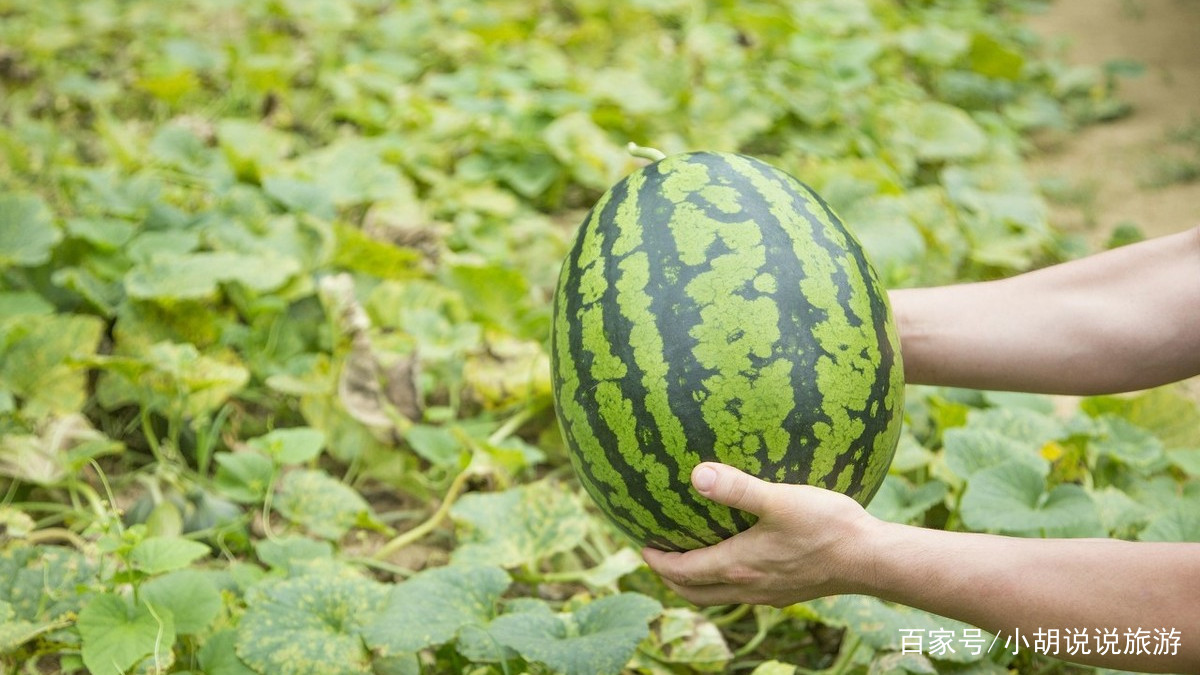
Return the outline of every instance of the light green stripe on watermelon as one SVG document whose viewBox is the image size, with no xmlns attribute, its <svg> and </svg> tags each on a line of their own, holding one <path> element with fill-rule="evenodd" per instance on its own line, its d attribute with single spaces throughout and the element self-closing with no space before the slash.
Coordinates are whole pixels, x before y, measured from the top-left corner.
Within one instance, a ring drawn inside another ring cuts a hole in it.
<svg viewBox="0 0 1200 675">
<path fill-rule="evenodd" d="M 633 536 L 642 538 L 656 527 L 654 517 L 630 497 L 619 474 L 605 459 L 605 450 L 587 424 L 587 414 L 576 400 L 580 385 L 578 367 L 570 349 L 571 320 L 566 310 L 558 312 L 555 320 L 557 369 L 561 382 L 558 399 L 564 411 L 559 420 L 569 427 L 567 431 L 579 446 L 580 452 L 570 454 L 581 483 L 592 495 L 604 495 L 611 490 L 628 505 L 632 520 L 621 518 Z M 607 344 L 603 334 L 602 309 L 597 302 L 603 294 L 607 285 L 603 275 L 602 265 L 597 263 L 603 236 L 585 222 L 578 273 L 580 277 L 579 291 L 584 298 L 584 304 L 576 323 L 585 340 L 590 339 L 597 345 Z M 624 365 L 607 350 L 594 353 L 593 370 L 599 362 L 600 371 L 610 370 L 623 375 Z M 610 518 L 617 519 L 607 498 L 594 500 Z M 566 298 L 565 284 L 570 275 L 565 269 L 559 279 L 558 297 Z M 608 200 L 607 194 L 593 211 L 593 220 L 601 212 Z"/>
<path fill-rule="evenodd" d="M 623 256 L 618 264 L 617 301 L 621 314 L 632 326 L 629 343 L 634 359 L 642 373 L 642 383 L 647 393 L 643 404 L 655 423 L 663 446 L 671 456 L 678 458 L 678 476 L 669 475 L 672 468 L 658 461 L 635 441 L 628 449 L 622 443 L 621 454 L 629 465 L 643 475 L 649 490 L 659 498 L 659 507 L 666 519 L 679 524 L 681 530 L 702 533 L 709 531 L 708 521 L 696 512 L 695 503 L 685 504 L 674 486 L 688 484 L 691 467 L 700 462 L 699 454 L 689 450 L 683 427 L 670 405 L 668 393 L 662 385 L 668 374 L 664 344 L 651 308 L 651 298 L 646 291 L 650 280 L 650 263 L 646 251 L 634 251 L 643 243 L 640 222 L 640 207 L 637 197 L 645 182 L 646 172 L 639 172 L 629 178 L 626 199 L 618 205 L 615 217 L 618 235 L 612 250 L 614 256 Z M 728 512 L 706 503 L 709 514 L 721 524 L 732 527 Z M 630 420 L 634 419 L 631 409 L 619 411 L 625 417 L 609 421 L 610 428 L 631 427 Z"/>
<path fill-rule="evenodd" d="M 875 340 L 875 323 L 871 316 L 868 291 L 856 265 L 848 258 L 835 259 L 827 248 L 820 246 L 803 246 L 806 237 L 793 238 L 794 252 L 803 272 L 800 291 L 813 305 L 826 313 L 826 320 L 811 326 L 812 335 L 826 353 L 818 357 L 814 365 L 816 385 L 824 402 L 822 409 L 830 421 L 814 423 L 812 431 L 817 441 L 809 477 L 811 483 L 824 484 L 832 471 L 847 440 L 860 437 L 865 430 L 865 422 L 850 415 L 849 410 L 866 411 L 873 390 L 875 369 L 880 357 Z M 779 222 L 810 230 L 811 223 L 797 221 L 792 201 L 797 193 L 806 198 L 808 217 L 816 218 L 827 236 L 841 238 L 832 243 L 849 251 L 853 247 L 844 232 L 827 217 L 824 207 L 805 189 L 798 185 L 786 186 L 765 176 L 742 157 L 732 157 L 729 162 L 749 178 Z M 841 304 L 834 280 L 840 271 L 853 286 L 850 309 L 859 321 L 855 327 Z"/>
<path fill-rule="evenodd" d="M 701 322 L 689 332 L 698 343 L 692 355 L 703 367 L 717 372 L 702 382 L 708 394 L 701 403 L 701 414 L 715 435 L 714 451 L 717 459 L 755 473 L 761 471 L 761 456 L 777 462 L 785 455 L 791 437 L 783 425 L 794 404 L 794 399 L 770 394 L 788 388 L 792 365 L 787 359 L 777 359 L 757 369 L 751 358 L 769 359 L 780 336 L 778 308 L 770 297 L 745 298 L 742 293 L 748 283 L 763 289 L 774 289 L 774 279 L 761 271 L 766 261 L 760 228 L 750 221 L 727 223 L 710 218 L 701 208 L 685 200 L 693 193 L 726 213 L 739 212 L 741 195 L 729 187 L 711 184 L 706 166 L 687 161 L 671 166 L 672 174 L 664 181 L 663 195 L 677 204 L 670 225 L 682 261 L 687 265 L 707 267 L 689 282 L 684 290 L 700 309 Z M 707 251 L 718 238 L 731 252 L 710 259 Z M 720 522 L 728 523 L 729 513 L 720 512 Z"/>
<path fill-rule="evenodd" d="M 893 433 L 880 433 L 875 436 L 871 453 L 876 460 L 868 463 L 860 481 L 862 485 L 881 485 L 890 466 L 890 459 L 895 449 L 900 428 L 897 423 Z M 882 404 L 886 410 L 899 411 L 903 408 L 904 381 L 902 355 L 899 336 L 894 324 L 889 321 L 886 326 L 886 335 L 893 357 L 893 362 L 889 378 L 888 390 Z M 858 495 L 859 501 L 865 501 L 874 495 L 872 493 Z M 887 295 L 882 298 L 889 316 L 891 311 Z"/>
<path fill-rule="evenodd" d="M 616 440 L 616 452 L 628 466 L 642 474 L 649 485 L 666 493 L 654 507 L 669 521 L 687 526 L 698 532 L 708 531 L 708 525 L 693 509 L 685 506 L 671 489 L 672 481 L 667 466 L 656 461 L 653 454 L 645 452 L 637 436 L 632 402 L 624 396 L 620 380 L 628 375 L 627 366 L 612 352 L 604 324 L 604 308 L 598 301 L 608 290 L 601 254 L 604 244 L 603 235 L 590 221 L 585 224 L 577 270 L 580 278 L 580 294 L 586 303 L 576 317 L 582 345 L 592 356 L 590 375 L 597 383 L 592 394 L 598 415 Z M 572 387 L 564 386 L 562 398 L 571 409 L 565 416 L 572 421 L 571 429 L 582 449 L 577 470 L 586 489 L 604 498 L 596 500 L 614 520 L 618 520 L 637 537 L 658 529 L 656 516 L 629 493 L 627 480 L 606 458 L 605 451 L 586 422 L 588 416 L 575 401 L 579 380 L 572 374 Z M 618 304 L 625 308 L 631 301 L 630 296 L 643 292 L 649 271 L 643 254 L 634 254 L 620 262 L 621 276 L 617 284 Z M 568 323 L 565 311 L 558 324 L 563 336 L 558 346 L 565 367 L 576 368 L 569 354 Z M 661 339 L 656 347 L 638 349 L 639 368 L 647 367 L 640 359 L 662 358 Z M 636 324 L 638 332 L 654 334 L 653 320 L 646 311 L 647 324 Z M 678 422 L 666 406 L 666 396 L 658 392 L 669 420 L 678 426 Z M 619 236 L 612 246 L 628 251 L 631 242 L 621 242 Z M 635 200 L 628 198 L 617 207 L 619 215 Z M 593 219 L 598 218 L 608 201 L 596 206 Z M 677 435 L 680 448 L 687 446 L 680 427 Z M 700 540 L 685 537 L 682 542 L 700 546 Z M 613 512 L 613 506 L 625 509 L 626 515 L 620 516 Z M 661 387 L 646 387 L 652 394 Z"/>
</svg>

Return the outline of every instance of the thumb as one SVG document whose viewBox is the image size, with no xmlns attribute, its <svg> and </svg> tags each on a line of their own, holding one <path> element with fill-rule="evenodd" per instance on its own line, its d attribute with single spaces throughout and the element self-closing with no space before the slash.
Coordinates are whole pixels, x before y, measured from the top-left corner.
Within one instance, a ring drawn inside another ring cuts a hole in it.
<svg viewBox="0 0 1200 675">
<path fill-rule="evenodd" d="M 692 484 L 701 495 L 718 503 L 760 516 L 769 508 L 776 486 L 728 465 L 707 462 L 696 465 L 691 474 Z"/>
</svg>

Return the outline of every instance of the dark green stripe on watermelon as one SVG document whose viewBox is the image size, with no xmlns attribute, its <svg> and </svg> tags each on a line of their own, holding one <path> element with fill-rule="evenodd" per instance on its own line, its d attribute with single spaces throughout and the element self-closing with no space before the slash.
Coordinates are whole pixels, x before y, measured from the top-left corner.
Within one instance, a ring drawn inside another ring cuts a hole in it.
<svg viewBox="0 0 1200 675">
<path fill-rule="evenodd" d="M 586 219 L 563 266 L 555 299 L 552 352 L 556 408 L 577 475 L 605 514 L 634 540 L 664 549 L 687 549 L 716 542 L 751 525 L 752 517 L 703 500 L 689 487 L 689 472 L 700 460 L 722 461 L 774 481 L 816 484 L 846 492 L 866 503 L 884 477 L 898 437 L 903 386 L 897 341 L 884 293 L 858 244 L 816 194 L 786 174 L 744 156 L 698 153 L 672 157 L 639 170 L 608 191 Z"/>
</svg>

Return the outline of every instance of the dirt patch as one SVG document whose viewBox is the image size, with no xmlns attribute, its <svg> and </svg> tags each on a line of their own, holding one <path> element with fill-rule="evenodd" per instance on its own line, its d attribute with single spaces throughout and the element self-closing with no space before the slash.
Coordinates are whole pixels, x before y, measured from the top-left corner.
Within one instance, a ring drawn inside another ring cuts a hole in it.
<svg viewBox="0 0 1200 675">
<path fill-rule="evenodd" d="M 1200 141 L 1182 137 L 1189 133 L 1200 136 L 1200 0 L 1058 0 L 1046 14 L 1034 16 L 1029 23 L 1036 32 L 1063 47 L 1066 61 L 1074 64 L 1100 66 L 1119 59 L 1140 63 L 1146 68 L 1140 76 L 1120 79 L 1118 97 L 1132 105 L 1132 114 L 1115 122 L 1093 125 L 1050 146 L 1031 159 L 1033 175 L 1067 186 L 1070 196 L 1054 207 L 1053 214 L 1059 225 L 1069 230 L 1085 231 L 1093 245 L 1100 246 L 1118 224 L 1134 224 L 1148 236 L 1173 233 L 1200 223 L 1200 175 L 1187 180 L 1191 162 L 1200 172 Z"/>
<path fill-rule="evenodd" d="M 1200 173 L 1200 0 L 1057 0 L 1046 14 L 1034 16 L 1029 23 L 1036 32 L 1061 46 L 1067 63 L 1096 66 L 1117 60 L 1130 60 L 1145 66 L 1141 76 L 1119 80 L 1118 97 L 1133 107 L 1130 115 L 1113 122 L 1091 126 L 1056 141 L 1031 158 L 1031 170 L 1036 178 L 1067 188 L 1051 209 L 1056 224 L 1067 231 L 1083 232 L 1093 249 L 1100 249 L 1118 225 L 1133 224 L 1149 237 L 1181 231 L 1200 223 L 1200 175 L 1189 177 L 1187 173 L 1192 164 Z M 1184 382 L 1183 389 L 1200 402 L 1200 377 Z"/>
</svg>

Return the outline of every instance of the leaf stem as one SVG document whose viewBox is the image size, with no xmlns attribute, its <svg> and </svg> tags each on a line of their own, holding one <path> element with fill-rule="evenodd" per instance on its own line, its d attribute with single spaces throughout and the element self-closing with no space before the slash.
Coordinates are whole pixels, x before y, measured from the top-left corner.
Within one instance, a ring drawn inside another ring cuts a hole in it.
<svg viewBox="0 0 1200 675">
<path fill-rule="evenodd" d="M 858 649 L 861 643 L 861 637 L 856 633 L 849 636 L 844 642 L 835 661 L 829 668 L 824 671 L 830 675 L 843 675 L 853 663 L 853 656 Z"/>
<path fill-rule="evenodd" d="M 208 474 L 214 449 L 220 436 L 220 429 L 224 426 L 232 411 L 232 406 L 226 402 L 220 409 L 210 425 L 199 429 L 195 453 L 198 472 L 203 476 L 207 476 Z"/>
<path fill-rule="evenodd" d="M 146 441 L 157 464 L 162 464 L 164 460 L 158 437 L 153 428 L 149 408 L 142 406 L 140 412 L 140 416 L 142 431 Z"/>
<path fill-rule="evenodd" d="M 759 623 L 759 626 L 754 636 L 740 648 L 734 652 L 734 657 L 739 658 L 751 653 L 760 646 L 769 633 L 771 625 L 764 621 Z"/>
<path fill-rule="evenodd" d="M 450 508 L 465 488 L 472 469 L 464 469 L 455 478 L 449 487 L 446 495 L 439 507 L 427 520 L 392 539 L 379 548 L 371 557 L 375 560 L 381 560 L 398 550 L 424 537 L 437 527 L 448 514 Z"/>
<path fill-rule="evenodd" d="M 592 569 L 554 572 L 539 572 L 529 569 L 524 571 L 511 573 L 514 579 L 521 582 L 531 584 L 557 584 L 582 583 Z"/>
<path fill-rule="evenodd" d="M 752 606 L 748 604 L 740 604 L 732 610 L 723 615 L 714 617 L 710 619 L 711 623 L 719 627 L 723 627 L 735 623 L 751 611 Z"/>
<path fill-rule="evenodd" d="M 158 625 L 153 651 L 154 671 L 155 674 L 164 672 L 162 668 L 162 649 L 164 646 L 171 647 L 163 644 L 165 629 L 165 625 L 162 618 L 156 613 L 153 607 L 150 603 L 145 603 L 144 605 Z"/>
<path fill-rule="evenodd" d="M 348 562 L 379 570 L 390 573 L 398 577 L 407 578 L 416 573 L 414 570 L 396 565 L 372 558 L 366 557 L 354 557 L 347 559 Z"/>
<path fill-rule="evenodd" d="M 59 540 L 67 542 L 82 552 L 86 552 L 88 542 L 78 534 L 68 529 L 64 528 L 52 527 L 54 528 L 45 528 L 31 532 L 20 539 L 24 541 L 35 545 L 49 541 Z"/>
<path fill-rule="evenodd" d="M 510 417 L 488 437 L 487 442 L 490 445 L 498 445 L 515 433 L 526 422 L 544 409 L 544 404 L 534 404 L 526 407 L 519 412 Z"/>
</svg>

